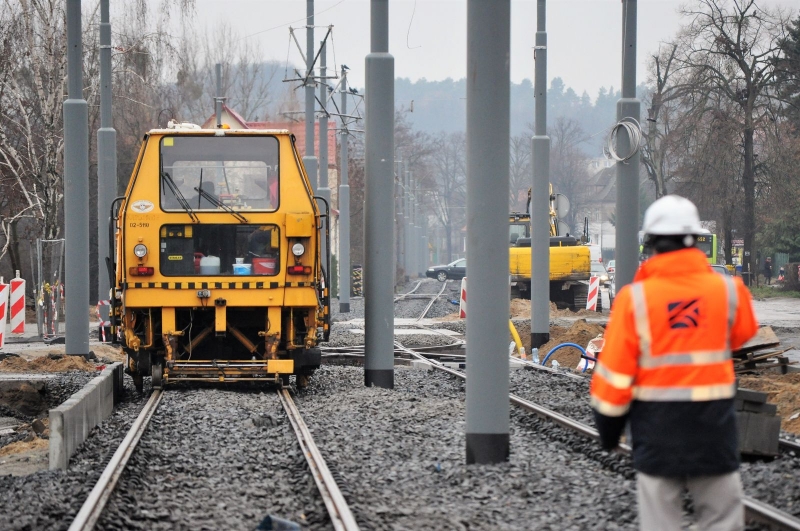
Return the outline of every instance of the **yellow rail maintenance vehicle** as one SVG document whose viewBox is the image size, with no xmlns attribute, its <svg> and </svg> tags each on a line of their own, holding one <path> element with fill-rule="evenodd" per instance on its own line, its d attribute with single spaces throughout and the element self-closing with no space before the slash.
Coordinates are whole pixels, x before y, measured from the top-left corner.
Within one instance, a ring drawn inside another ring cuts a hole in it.
<svg viewBox="0 0 800 531">
<path fill-rule="evenodd" d="M 126 369 L 141 392 L 144 376 L 151 376 L 155 389 L 172 382 L 188 380 L 236 381 L 249 380 L 287 384 L 294 373 L 298 386 L 305 386 L 322 359 L 317 343 L 328 340 L 330 329 L 330 305 L 328 287 L 329 256 L 322 256 L 322 238 L 328 239 L 329 205 L 314 195 L 291 134 L 284 130 L 257 130 L 201 129 L 195 125 L 170 123 L 167 129 L 155 129 L 146 134 L 125 195 L 115 200 L 111 210 L 110 236 L 113 259 L 109 259 L 112 290 L 112 335 L 118 336 L 126 355 Z M 325 204 L 323 212 L 316 199 Z"/>
</svg>

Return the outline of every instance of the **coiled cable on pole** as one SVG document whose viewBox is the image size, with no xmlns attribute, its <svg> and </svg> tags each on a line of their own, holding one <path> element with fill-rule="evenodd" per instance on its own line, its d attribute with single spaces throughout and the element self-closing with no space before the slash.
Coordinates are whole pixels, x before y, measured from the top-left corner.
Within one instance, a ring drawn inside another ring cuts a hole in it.
<svg viewBox="0 0 800 531">
<path fill-rule="evenodd" d="M 634 117 L 626 117 L 613 126 L 609 134 L 605 151 L 608 157 L 618 162 L 625 162 L 634 156 L 639 150 L 642 137 L 642 131 L 639 123 Z M 625 130 L 630 141 L 630 152 L 624 156 L 617 153 L 616 146 L 618 134 L 621 129 Z"/>
</svg>

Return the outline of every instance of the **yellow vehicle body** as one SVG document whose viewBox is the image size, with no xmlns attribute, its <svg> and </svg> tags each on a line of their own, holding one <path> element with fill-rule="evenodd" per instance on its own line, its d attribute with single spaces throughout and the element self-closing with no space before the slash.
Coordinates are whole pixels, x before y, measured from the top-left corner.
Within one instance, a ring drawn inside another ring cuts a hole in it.
<svg viewBox="0 0 800 531">
<path fill-rule="evenodd" d="M 152 376 L 154 388 L 179 380 L 204 380 L 225 381 L 254 380 L 286 383 L 293 373 L 302 386 L 320 363 L 319 341 L 327 340 L 329 332 L 329 297 L 326 278 L 330 258 L 321 254 L 321 239 L 327 236 L 327 213 L 320 210 L 289 131 L 205 129 L 155 129 L 146 134 L 126 192 L 112 207 L 112 285 L 113 325 L 126 354 L 126 369 L 141 390 L 143 376 Z"/>
<path fill-rule="evenodd" d="M 577 245 L 579 246 L 553 246 L 549 247 L 550 259 L 549 281 L 554 282 L 560 282 L 586 280 L 589 278 L 590 264 L 590 252 L 587 246 Z M 530 281 L 531 275 L 531 247 L 510 247 L 510 270 L 513 281 Z"/>
<path fill-rule="evenodd" d="M 575 311 L 585 307 L 588 290 L 588 282 L 591 275 L 590 248 L 582 244 L 575 238 L 557 235 L 555 213 L 551 211 L 550 228 L 549 264 L 550 300 L 561 307 L 567 307 Z M 512 213 L 509 220 L 510 234 L 509 260 L 512 285 L 512 297 L 531 298 L 531 257 L 532 249 L 530 241 L 530 214 Z"/>
</svg>

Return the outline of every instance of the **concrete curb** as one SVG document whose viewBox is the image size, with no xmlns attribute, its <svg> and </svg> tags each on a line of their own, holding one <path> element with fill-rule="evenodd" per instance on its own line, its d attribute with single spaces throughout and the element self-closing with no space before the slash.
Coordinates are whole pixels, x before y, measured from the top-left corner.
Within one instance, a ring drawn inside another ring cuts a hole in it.
<svg viewBox="0 0 800 531">
<path fill-rule="evenodd" d="M 66 470 L 71 456 L 75 451 L 87 438 L 91 430 L 112 414 L 114 406 L 121 400 L 123 388 L 123 366 L 120 362 L 108 365 L 102 372 L 79 391 L 58 407 L 50 410 L 49 468 Z"/>
</svg>

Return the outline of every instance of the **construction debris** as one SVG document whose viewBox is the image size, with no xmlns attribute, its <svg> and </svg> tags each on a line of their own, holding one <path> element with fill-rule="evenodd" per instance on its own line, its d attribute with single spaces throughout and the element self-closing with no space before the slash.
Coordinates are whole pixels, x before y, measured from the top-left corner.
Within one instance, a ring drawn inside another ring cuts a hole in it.
<svg viewBox="0 0 800 531">
<path fill-rule="evenodd" d="M 783 354 L 792 348 L 779 348 L 780 340 L 770 326 L 766 326 L 759 329 L 754 337 L 733 354 L 735 372 L 739 374 L 744 373 L 754 373 L 775 368 L 779 368 L 782 374 L 786 374 L 791 363 Z"/>
</svg>

